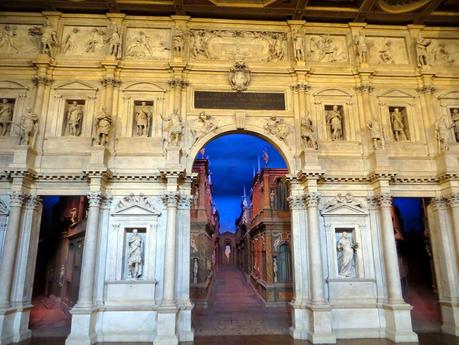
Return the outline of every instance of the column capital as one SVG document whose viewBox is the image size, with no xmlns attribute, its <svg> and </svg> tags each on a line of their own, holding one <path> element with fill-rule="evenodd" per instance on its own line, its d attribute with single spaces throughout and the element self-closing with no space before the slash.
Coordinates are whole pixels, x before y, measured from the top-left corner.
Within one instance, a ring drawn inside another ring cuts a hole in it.
<svg viewBox="0 0 459 345">
<path fill-rule="evenodd" d="M 459 193 L 453 193 L 448 196 L 448 203 L 450 207 L 459 207 Z"/>
<path fill-rule="evenodd" d="M 177 207 L 177 206 L 179 199 L 179 193 L 177 192 L 165 192 L 161 197 L 162 200 L 164 204 L 168 207 Z"/>
<path fill-rule="evenodd" d="M 430 85 L 426 85 L 426 86 L 419 87 L 415 90 L 418 91 L 420 93 L 433 94 L 436 90 L 436 88 Z"/>
<path fill-rule="evenodd" d="M 89 207 L 99 207 L 101 203 L 103 197 L 102 193 L 98 192 L 91 192 L 87 193 L 88 203 L 89 201 Z"/>
<path fill-rule="evenodd" d="M 22 207 L 26 201 L 29 196 L 28 194 L 21 192 L 12 192 L 9 194 L 10 200 L 10 207 Z"/>
<path fill-rule="evenodd" d="M 317 207 L 319 203 L 320 198 L 320 194 L 316 192 L 310 192 L 305 195 L 305 199 L 307 207 Z"/>
<path fill-rule="evenodd" d="M 185 80 L 178 78 L 174 79 L 172 79 L 168 81 L 168 83 L 171 88 L 186 88 L 188 85 L 189 87 L 189 82 Z"/>
<path fill-rule="evenodd" d="M 40 196 L 34 195 L 28 197 L 26 203 L 26 207 L 30 209 L 38 209 L 42 203 L 42 200 Z"/>
<path fill-rule="evenodd" d="M 447 199 L 443 197 L 435 197 L 431 199 L 431 203 L 436 211 L 442 210 L 446 210 L 447 208 Z"/>
<path fill-rule="evenodd" d="M 52 84 L 53 80 L 49 78 L 41 76 L 34 76 L 32 79 L 34 86 L 42 85 L 47 86 Z"/>
<path fill-rule="evenodd" d="M 382 193 L 378 195 L 377 194 L 376 198 L 380 207 L 392 207 L 392 196 L 388 193 Z"/>
<path fill-rule="evenodd" d="M 289 206 L 291 210 L 298 210 L 305 209 L 305 204 L 304 195 L 302 194 L 300 195 L 293 195 L 289 196 L 287 200 L 288 200 Z"/>
<path fill-rule="evenodd" d="M 105 87 L 109 86 L 116 87 L 120 86 L 121 82 L 120 80 L 110 77 L 106 77 L 101 80 L 102 85 Z"/>
<path fill-rule="evenodd" d="M 291 85 L 291 89 L 296 92 L 302 91 L 303 92 L 308 92 L 311 88 L 311 86 L 305 83 L 298 83 Z"/>
<path fill-rule="evenodd" d="M 362 93 L 369 93 L 373 92 L 374 88 L 371 84 L 367 83 L 364 83 L 357 87 L 356 86 L 356 90 Z"/>
<path fill-rule="evenodd" d="M 178 197 L 178 209 L 181 210 L 189 210 L 191 206 L 192 198 L 192 196 L 187 194 L 181 193 L 180 193 Z"/>
<path fill-rule="evenodd" d="M 105 209 L 110 209 L 113 199 L 113 197 L 111 196 L 104 196 L 101 201 L 101 207 Z"/>
<path fill-rule="evenodd" d="M 376 210 L 378 207 L 379 206 L 378 197 L 374 196 L 370 196 L 372 197 L 367 197 L 368 209 L 371 210 Z"/>
</svg>

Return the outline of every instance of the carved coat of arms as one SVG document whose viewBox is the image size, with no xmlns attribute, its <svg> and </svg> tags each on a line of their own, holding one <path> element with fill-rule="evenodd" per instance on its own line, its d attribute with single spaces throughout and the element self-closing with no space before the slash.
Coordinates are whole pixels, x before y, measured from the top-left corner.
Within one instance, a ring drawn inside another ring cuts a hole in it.
<svg viewBox="0 0 459 345">
<path fill-rule="evenodd" d="M 229 77 L 229 82 L 232 88 L 238 92 L 244 91 L 247 89 L 250 82 L 250 71 L 245 63 L 241 61 L 238 61 L 231 67 Z"/>
</svg>

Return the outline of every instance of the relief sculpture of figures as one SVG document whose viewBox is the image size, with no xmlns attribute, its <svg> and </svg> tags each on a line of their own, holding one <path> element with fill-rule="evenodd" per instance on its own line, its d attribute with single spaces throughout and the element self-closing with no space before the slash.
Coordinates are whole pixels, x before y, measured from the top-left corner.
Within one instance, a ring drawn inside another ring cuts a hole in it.
<svg viewBox="0 0 459 345">
<path fill-rule="evenodd" d="M 104 146 L 108 143 L 108 139 L 109 133 L 111 129 L 112 124 L 112 120 L 111 115 L 107 113 L 105 108 L 102 108 L 102 112 L 96 119 L 95 124 L 96 130 L 96 134 L 95 138 L 97 145 L 101 145 Z"/>
<path fill-rule="evenodd" d="M 104 42 L 103 36 L 105 35 L 105 32 L 100 29 L 96 28 L 94 28 L 91 35 L 90 39 L 87 41 L 86 46 L 85 52 L 90 53 L 94 53 L 99 47 L 103 46 L 103 42 Z"/>
<path fill-rule="evenodd" d="M 142 271 L 143 261 L 142 257 L 143 251 L 143 241 L 139 234 L 137 229 L 133 229 L 132 234 L 129 239 L 128 246 L 129 244 L 128 255 L 128 277 L 132 279 L 137 279 L 141 277 L 143 272 Z"/>
<path fill-rule="evenodd" d="M 113 58 L 120 59 L 121 57 L 121 38 L 118 27 L 116 24 L 112 24 L 109 29 L 108 39 L 107 41 L 109 46 L 108 53 L 109 55 L 115 57 Z"/>
<path fill-rule="evenodd" d="M 399 108 L 395 108 L 393 112 L 391 114 L 391 118 L 392 128 L 394 136 L 395 141 L 404 141 L 408 140 L 407 137 L 405 130 L 405 125 L 403 121 L 403 114 L 401 113 Z"/>
<path fill-rule="evenodd" d="M 31 109 L 29 108 L 22 118 L 20 126 L 20 145 L 25 145 L 33 147 L 38 131 L 38 123 L 39 119 L 37 114 L 33 113 Z"/>
<path fill-rule="evenodd" d="M 282 119 L 280 119 L 275 116 L 271 116 L 267 121 L 264 127 L 265 130 L 269 133 L 275 136 L 279 139 L 287 143 L 287 138 L 290 132 L 290 129 L 287 123 Z"/>
<path fill-rule="evenodd" d="M 136 136 L 143 137 L 147 137 L 149 134 L 151 118 L 152 118 L 152 113 L 151 106 L 148 106 L 145 101 L 141 101 L 141 105 L 136 106 L 135 113 L 136 135 Z"/>
<path fill-rule="evenodd" d="M 137 35 L 134 39 L 132 44 L 130 44 L 127 48 L 126 55 L 130 57 L 144 57 L 151 56 L 152 54 L 152 48 L 150 44 L 149 38 L 143 31 L 139 31 Z"/>
<path fill-rule="evenodd" d="M 455 108 L 451 110 L 451 118 L 454 124 L 454 129 L 456 142 L 459 142 L 459 109 L 457 108 Z"/>
<path fill-rule="evenodd" d="M 447 116 L 443 115 L 436 122 L 435 129 L 440 151 L 448 151 L 449 149 L 449 143 L 450 131 L 454 126 L 455 128 L 455 124 L 448 124 Z"/>
<path fill-rule="evenodd" d="M 198 117 L 198 119 L 194 122 L 192 127 L 191 130 L 194 140 L 194 142 L 198 141 L 201 137 L 208 133 L 212 132 L 214 129 L 218 128 L 218 125 L 213 121 L 211 116 L 206 114 L 204 113 L 206 112 L 201 112 Z"/>
<path fill-rule="evenodd" d="M 79 136 L 81 132 L 81 122 L 83 117 L 83 113 L 82 106 L 77 103 L 77 101 L 73 101 L 71 105 L 69 107 L 67 113 L 67 134 L 71 136 Z"/>
<path fill-rule="evenodd" d="M 423 38 L 421 34 L 420 33 L 416 41 L 416 48 L 417 64 L 420 68 L 420 66 L 424 66 L 429 65 L 427 55 L 428 57 L 427 47 L 431 44 L 431 40 L 430 40 Z"/>
<path fill-rule="evenodd" d="M 294 53 L 295 59 L 298 63 L 300 61 L 305 61 L 304 46 L 304 37 L 301 32 L 295 32 L 294 35 L 293 41 L 294 49 Z"/>
<path fill-rule="evenodd" d="M 63 52 L 64 54 L 72 50 L 75 46 L 75 42 L 76 36 L 80 30 L 77 28 L 73 28 L 71 32 L 67 35 L 64 41 L 64 42 Z"/>
<path fill-rule="evenodd" d="M 16 39 L 17 33 L 16 35 L 17 26 L 5 25 L 4 26 L 0 28 L 0 49 L 10 52 L 12 50 L 16 53 L 20 52 L 16 44 Z"/>
<path fill-rule="evenodd" d="M 168 133 L 168 138 L 167 140 L 170 145 L 175 146 L 179 146 L 183 133 L 184 125 L 179 113 L 176 108 L 169 116 L 161 115 L 162 119 L 165 123 L 163 127 L 163 130 Z"/>
<path fill-rule="evenodd" d="M 383 134 L 378 121 L 375 118 L 374 120 L 368 123 L 367 126 L 370 132 L 371 137 L 373 144 L 374 149 L 376 150 L 380 149 L 384 149 L 385 145 Z"/>
<path fill-rule="evenodd" d="M 357 37 L 356 36 L 355 42 L 357 49 L 358 56 L 360 64 L 366 64 L 368 61 L 368 47 L 366 41 L 365 35 L 362 30 Z"/>
<path fill-rule="evenodd" d="M 191 48 L 191 53 L 194 58 L 196 58 L 200 56 L 208 57 L 207 50 L 207 35 L 205 30 L 194 30 L 191 37 L 193 42 Z"/>
<path fill-rule="evenodd" d="M 329 62 L 344 61 L 345 57 L 343 53 L 340 53 L 336 45 L 331 37 L 327 35 L 322 35 L 318 38 L 311 38 L 311 54 L 314 58 L 315 61 L 324 62 Z"/>
<path fill-rule="evenodd" d="M 303 119 L 301 121 L 301 137 L 303 141 L 305 147 L 310 148 L 316 150 L 318 149 L 317 134 L 313 126 L 312 120 L 308 117 L 309 118 Z"/>
<path fill-rule="evenodd" d="M 337 105 L 334 105 L 332 109 L 333 110 L 328 111 L 326 119 L 329 126 L 330 131 L 331 135 L 331 140 L 335 141 L 336 140 L 342 140 L 343 138 L 343 123 L 342 125 L 343 116 L 340 111 Z"/>
<path fill-rule="evenodd" d="M 13 110 L 11 105 L 8 101 L 8 99 L 2 99 L 1 103 L 0 104 L 0 136 L 6 136 L 8 131 L 9 126 L 11 121 Z"/>
<path fill-rule="evenodd" d="M 379 50 L 379 57 L 381 62 L 385 64 L 392 64 L 394 63 L 393 56 L 391 48 L 392 42 L 389 40 L 388 40 L 384 42 L 383 47 L 382 46 Z"/>
<path fill-rule="evenodd" d="M 355 276 L 354 267 L 354 251 L 358 248 L 358 244 L 354 242 L 349 236 L 349 232 L 342 232 L 341 236 L 337 243 L 338 274 L 341 276 L 347 278 Z"/>
<path fill-rule="evenodd" d="M 52 58 L 53 56 L 54 58 L 54 46 L 57 46 L 58 44 L 57 34 L 53 27 L 48 22 L 43 26 L 40 42 L 41 40 L 41 50 L 42 54 L 45 54 Z"/>
<path fill-rule="evenodd" d="M 174 37 L 173 42 L 174 56 L 177 58 L 181 59 L 183 56 L 184 47 L 185 43 L 184 35 L 182 31 L 178 29 L 177 29 L 176 33 Z"/>
</svg>

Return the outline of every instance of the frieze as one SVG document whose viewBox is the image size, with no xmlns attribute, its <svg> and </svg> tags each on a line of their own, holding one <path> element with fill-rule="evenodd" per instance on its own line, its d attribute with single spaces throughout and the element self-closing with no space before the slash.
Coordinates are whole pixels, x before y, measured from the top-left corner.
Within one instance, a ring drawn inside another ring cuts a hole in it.
<svg viewBox="0 0 459 345">
<path fill-rule="evenodd" d="M 309 49 L 308 56 L 310 61 L 319 63 L 323 63 L 344 62 L 348 61 L 348 56 L 347 45 L 345 36 L 332 36 L 323 34 L 321 35 L 309 35 Z"/>
<path fill-rule="evenodd" d="M 388 38 L 384 37 L 367 37 L 367 44 L 369 53 L 368 56 L 368 63 L 374 65 L 409 64 L 408 58 L 407 49 L 404 37 L 392 37 Z"/>
<path fill-rule="evenodd" d="M 5 24 L 0 26 L 0 57 L 6 57 L 10 58 L 26 56 L 32 56 L 38 54 L 40 45 L 39 39 L 30 33 L 37 26 L 29 25 L 17 25 Z"/>
<path fill-rule="evenodd" d="M 171 47 L 171 32 L 167 29 L 140 29 L 128 28 L 126 33 L 125 50 L 124 54 L 125 58 L 130 59 L 162 60 L 168 60 L 171 53 L 170 45 Z"/>
<path fill-rule="evenodd" d="M 61 54 L 65 56 L 92 57 L 101 57 L 108 54 L 108 47 L 106 43 L 109 39 L 107 29 L 106 27 L 69 26 L 65 26 L 62 35 L 63 39 L 61 47 Z"/>
</svg>

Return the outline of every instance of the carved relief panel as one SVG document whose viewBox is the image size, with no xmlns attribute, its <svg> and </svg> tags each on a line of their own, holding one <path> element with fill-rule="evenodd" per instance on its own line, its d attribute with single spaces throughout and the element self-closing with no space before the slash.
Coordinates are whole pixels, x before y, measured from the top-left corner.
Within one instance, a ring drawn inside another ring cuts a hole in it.
<svg viewBox="0 0 459 345">
<path fill-rule="evenodd" d="M 107 34 L 107 28 L 103 26 L 92 27 L 84 26 L 65 26 L 63 30 L 62 38 L 61 53 L 66 56 L 93 57 L 100 57 L 106 55 L 108 50 L 106 43 L 108 39 Z"/>
<path fill-rule="evenodd" d="M 459 43 L 457 39 L 432 39 L 431 42 L 427 48 L 427 53 L 428 63 L 432 65 L 441 65 L 445 66 L 452 65 L 459 65 Z"/>
<path fill-rule="evenodd" d="M 0 24 L 0 58 L 11 58 L 33 56 L 39 53 L 39 38 L 31 33 L 37 26 L 33 25 Z"/>
<path fill-rule="evenodd" d="M 309 61 L 319 63 L 330 63 L 341 62 L 343 63 L 349 61 L 348 49 L 348 45 L 346 40 L 346 36 L 341 36 L 325 34 L 319 35 L 310 35 L 308 39 L 308 55 Z"/>
<path fill-rule="evenodd" d="M 126 33 L 124 55 L 126 59 L 135 59 L 158 60 L 165 60 L 169 59 L 171 52 L 171 31 L 168 29 L 158 29 L 136 28 L 128 28 Z"/>
<path fill-rule="evenodd" d="M 399 64 L 409 64 L 407 48 L 405 38 L 401 37 L 367 37 L 367 42 L 369 54 L 369 64 L 380 64 L 384 65 Z"/>
</svg>

